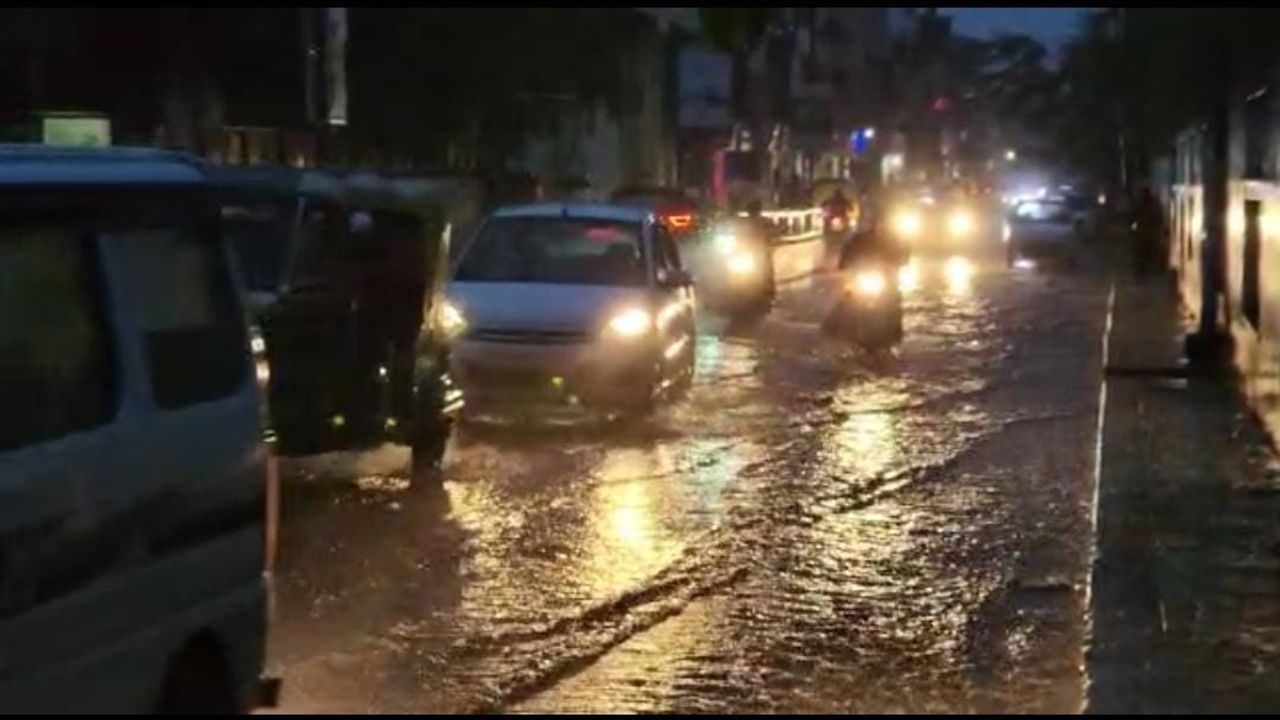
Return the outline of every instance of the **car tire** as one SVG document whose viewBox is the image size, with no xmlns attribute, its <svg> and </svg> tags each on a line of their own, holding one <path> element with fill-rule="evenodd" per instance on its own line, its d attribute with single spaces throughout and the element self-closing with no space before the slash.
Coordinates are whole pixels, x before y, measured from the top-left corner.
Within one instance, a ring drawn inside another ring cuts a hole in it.
<svg viewBox="0 0 1280 720">
<path fill-rule="evenodd" d="M 673 400 L 683 400 L 688 398 L 691 392 L 696 371 L 696 335 L 691 335 L 690 340 L 694 347 L 689 351 L 689 359 L 680 377 L 674 380 L 671 389 L 671 396 Z"/>
</svg>

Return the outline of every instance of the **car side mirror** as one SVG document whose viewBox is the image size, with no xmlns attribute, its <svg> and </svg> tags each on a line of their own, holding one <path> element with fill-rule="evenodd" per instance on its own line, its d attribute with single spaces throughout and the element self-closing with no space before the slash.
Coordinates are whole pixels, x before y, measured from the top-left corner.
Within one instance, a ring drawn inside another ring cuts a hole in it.
<svg viewBox="0 0 1280 720">
<path fill-rule="evenodd" d="M 681 288 L 693 285 L 693 277 L 688 271 L 681 269 L 671 269 L 663 268 L 658 271 L 657 276 L 658 284 L 664 287 L 673 288 Z"/>
</svg>

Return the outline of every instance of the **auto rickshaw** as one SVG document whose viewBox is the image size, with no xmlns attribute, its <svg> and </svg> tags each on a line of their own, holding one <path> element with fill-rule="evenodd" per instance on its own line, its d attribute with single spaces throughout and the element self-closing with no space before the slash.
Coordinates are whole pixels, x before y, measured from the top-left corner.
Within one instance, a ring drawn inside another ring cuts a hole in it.
<svg viewBox="0 0 1280 720">
<path fill-rule="evenodd" d="M 251 336 L 267 401 L 266 410 L 278 452 L 289 455 L 370 448 L 387 441 L 410 445 L 414 477 L 439 464 L 463 401 L 448 372 L 448 349 L 455 331 L 444 302 L 449 230 L 440 208 L 430 201 L 428 183 L 367 173 L 300 172 L 282 168 L 231 169 L 213 172 L 221 189 L 224 225 L 249 290 Z"/>
</svg>

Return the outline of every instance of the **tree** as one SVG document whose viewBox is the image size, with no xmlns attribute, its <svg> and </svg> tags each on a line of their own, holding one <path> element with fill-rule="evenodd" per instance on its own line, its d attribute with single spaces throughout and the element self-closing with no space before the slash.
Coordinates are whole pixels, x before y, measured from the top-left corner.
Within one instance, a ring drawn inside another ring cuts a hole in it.
<svg viewBox="0 0 1280 720">
<path fill-rule="evenodd" d="M 424 8 L 352 8 L 350 46 L 352 130 L 373 143 L 388 147 L 397 155 L 418 158 L 443 158 L 448 146 L 464 136 L 475 149 L 477 164 L 485 171 L 500 171 L 510 153 L 531 133 L 547 127 L 559 117 L 566 101 L 588 106 L 601 101 L 616 113 L 620 107 L 621 55 L 645 28 L 637 13 L 597 8 L 548 9 L 542 8 Z"/>
<path fill-rule="evenodd" d="M 1141 170 L 1150 159 L 1167 152 L 1177 132 L 1194 123 L 1204 123 L 1212 136 L 1225 131 L 1226 109 L 1232 100 L 1262 85 L 1280 53 L 1268 34 L 1280 16 L 1279 10 L 1256 8 L 1123 8 L 1091 13 L 1074 39 L 1066 47 L 1058 77 L 1063 87 L 1058 104 L 1063 116 L 1058 128 L 1063 145 L 1080 150 L 1076 157 L 1094 173 L 1118 179 L 1120 165 Z"/>
</svg>

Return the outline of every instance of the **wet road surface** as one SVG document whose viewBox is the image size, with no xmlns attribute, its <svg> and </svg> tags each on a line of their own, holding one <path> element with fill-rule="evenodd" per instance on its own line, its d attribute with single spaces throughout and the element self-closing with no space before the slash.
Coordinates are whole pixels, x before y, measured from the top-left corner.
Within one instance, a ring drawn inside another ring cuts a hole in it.
<svg viewBox="0 0 1280 720">
<path fill-rule="evenodd" d="M 785 287 L 775 312 L 753 327 L 730 331 L 708 319 L 699 338 L 697 380 L 690 400 L 636 426 L 467 427 L 451 449 L 442 490 L 407 487 L 407 452 L 397 448 L 288 462 L 270 667 L 284 679 L 282 710 L 359 712 L 570 711 L 807 712 L 900 711 L 1074 711 L 1080 709 L 1101 337 L 1107 288 L 1095 273 L 1000 272 L 979 273 L 967 288 L 924 287 L 908 299 L 905 343 L 893 357 L 871 357 L 819 333 L 834 281 L 822 277 Z"/>
</svg>

